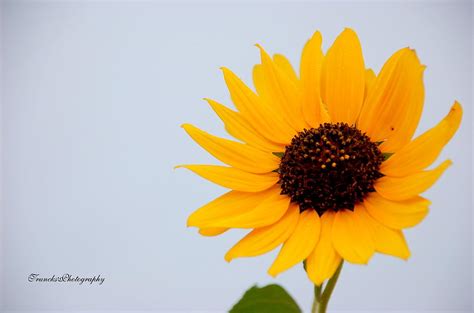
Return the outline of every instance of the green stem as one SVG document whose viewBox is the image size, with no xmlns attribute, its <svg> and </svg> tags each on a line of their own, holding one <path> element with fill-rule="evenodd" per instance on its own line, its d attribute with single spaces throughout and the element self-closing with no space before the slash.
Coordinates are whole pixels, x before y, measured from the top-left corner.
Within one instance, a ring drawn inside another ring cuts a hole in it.
<svg viewBox="0 0 474 313">
<path fill-rule="evenodd" d="M 318 312 L 318 308 L 321 300 L 322 288 L 323 286 L 314 285 L 314 299 L 312 308 L 311 312 L 313 313 L 317 313 Z"/>
<path fill-rule="evenodd" d="M 340 274 L 343 264 L 342 260 L 339 266 L 334 274 L 329 280 L 322 292 L 322 285 L 320 286 L 315 285 L 314 292 L 315 296 L 312 309 L 312 313 L 326 313 L 327 308 L 329 301 L 334 289 Z"/>
</svg>

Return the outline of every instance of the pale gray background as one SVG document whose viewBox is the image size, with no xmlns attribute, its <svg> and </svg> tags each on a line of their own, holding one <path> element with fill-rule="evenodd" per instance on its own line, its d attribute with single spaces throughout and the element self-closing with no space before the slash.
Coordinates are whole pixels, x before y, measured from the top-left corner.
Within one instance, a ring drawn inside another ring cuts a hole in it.
<svg viewBox="0 0 474 313">
<path fill-rule="evenodd" d="M 243 233 L 235 231 L 218 238 L 203 238 L 185 227 L 186 218 L 192 211 L 221 193 L 222 189 L 183 170 L 173 170 L 173 165 L 188 162 L 215 162 L 192 142 L 178 125 L 190 122 L 223 136 L 222 125 L 201 98 L 210 97 L 229 103 L 228 95 L 218 68 L 223 65 L 231 67 L 249 83 L 252 67 L 259 59 L 254 43 L 261 43 L 268 51 L 284 53 L 298 66 L 301 48 L 316 28 L 322 30 L 325 50 L 338 33 L 348 26 L 357 30 L 363 46 L 366 64 L 378 70 L 391 53 L 404 46 L 414 47 L 425 65 L 426 104 L 419 130 L 426 130 L 444 116 L 456 98 L 464 105 L 465 119 L 456 136 L 443 152 L 441 159 L 452 158 L 455 164 L 426 195 L 433 201 L 430 214 L 421 225 L 406 232 L 413 256 L 408 262 L 384 256 L 375 256 L 369 266 L 345 266 L 331 306 L 333 310 L 408 310 L 471 311 L 472 279 L 471 133 L 472 35 L 472 8 L 469 2 L 413 2 L 379 3 L 373 2 L 315 3 L 169 4 L 157 2 L 40 2 L 10 1 L 2 4 L 2 20 L 3 184 L 1 240 L 3 246 L 2 295 L 4 310 L 63 309 L 75 310 L 104 309 L 174 311 L 203 310 L 225 312 L 251 284 L 279 283 L 286 287 L 306 311 L 312 299 L 312 287 L 300 265 L 273 280 L 265 273 L 276 254 L 225 263 L 222 256 Z M 107 278 L 103 286 L 79 286 L 71 284 L 30 284 L 26 277 L 33 272 L 49 275 L 67 272 L 86 276 L 99 274 Z"/>
</svg>

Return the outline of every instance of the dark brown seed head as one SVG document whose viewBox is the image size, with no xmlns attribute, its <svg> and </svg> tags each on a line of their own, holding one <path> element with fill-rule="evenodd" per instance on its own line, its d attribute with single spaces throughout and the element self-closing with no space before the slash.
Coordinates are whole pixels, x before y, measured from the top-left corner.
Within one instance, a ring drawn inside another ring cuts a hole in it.
<svg viewBox="0 0 474 313">
<path fill-rule="evenodd" d="M 283 193 L 291 197 L 292 202 L 299 204 L 301 211 L 314 208 L 320 216 L 327 210 L 337 211 L 343 209 L 353 210 L 355 204 L 362 201 L 366 193 L 374 191 L 373 183 L 383 175 L 378 170 L 384 158 L 376 143 L 372 142 L 369 137 L 356 128 L 345 123 L 334 124 L 326 123 L 318 127 L 300 132 L 292 139 L 291 144 L 287 146 L 279 167 L 279 182 Z"/>
</svg>

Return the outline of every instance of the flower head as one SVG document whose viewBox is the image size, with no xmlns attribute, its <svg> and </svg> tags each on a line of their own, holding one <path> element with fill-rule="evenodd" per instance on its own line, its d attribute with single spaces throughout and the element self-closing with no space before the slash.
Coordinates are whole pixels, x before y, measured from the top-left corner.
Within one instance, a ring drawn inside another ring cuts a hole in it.
<svg viewBox="0 0 474 313">
<path fill-rule="evenodd" d="M 402 230 L 417 224 L 427 215 L 430 201 L 419 195 L 432 186 L 451 163 L 448 159 L 432 169 L 428 169 L 457 130 L 462 117 L 462 107 L 456 102 L 443 120 L 420 136 L 413 138 L 422 112 L 424 98 L 423 75 L 424 68 L 413 49 L 404 48 L 392 54 L 377 76 L 365 66 L 360 43 L 354 31 L 345 28 L 324 56 L 321 47 L 322 37 L 317 31 L 304 47 L 298 76 L 284 56 L 277 54 L 271 58 L 260 45 L 261 61 L 253 70 L 254 91 L 248 87 L 230 70 L 223 68 L 224 77 L 237 112 L 213 100 L 206 99 L 223 122 L 228 133 L 239 141 L 234 141 L 216 137 L 188 124 L 182 125 L 186 132 L 201 146 L 226 165 L 182 165 L 204 178 L 232 190 L 195 211 L 188 219 L 188 226 L 198 227 L 203 235 L 211 236 L 220 234 L 231 228 L 251 229 L 249 233 L 229 250 L 225 256 L 226 260 L 260 255 L 281 246 L 280 252 L 268 271 L 274 276 L 305 260 L 308 277 L 318 285 L 332 276 L 343 259 L 355 264 L 367 264 L 375 251 L 405 259 L 410 255 Z"/>
</svg>

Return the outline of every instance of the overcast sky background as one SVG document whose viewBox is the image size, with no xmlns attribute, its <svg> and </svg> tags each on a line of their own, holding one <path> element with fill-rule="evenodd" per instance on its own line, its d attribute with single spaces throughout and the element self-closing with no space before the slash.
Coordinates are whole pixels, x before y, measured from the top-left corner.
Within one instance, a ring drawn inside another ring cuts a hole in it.
<svg viewBox="0 0 474 313">
<path fill-rule="evenodd" d="M 253 284 L 279 283 L 287 288 L 306 312 L 312 301 L 312 287 L 300 265 L 274 279 L 265 274 L 276 253 L 257 258 L 237 260 L 228 265 L 223 258 L 224 254 L 244 233 L 236 230 L 217 238 L 204 238 L 185 226 L 186 218 L 192 211 L 222 193 L 223 189 L 184 170 L 172 170 L 175 164 L 216 162 L 189 139 L 179 125 L 188 121 L 217 135 L 224 135 L 222 125 L 201 98 L 209 97 L 231 104 L 219 68 L 226 65 L 250 83 L 252 66 L 259 61 L 258 51 L 253 45 L 260 42 L 271 53 L 283 53 L 298 67 L 301 48 L 316 29 L 322 30 L 325 50 L 344 27 L 356 29 L 362 43 L 366 65 L 378 71 L 389 56 L 400 47 L 413 47 L 427 68 L 425 73 L 426 99 L 420 132 L 433 126 L 446 114 L 456 98 L 464 105 L 465 115 L 460 129 L 439 159 L 451 158 L 454 164 L 425 196 L 432 200 L 431 213 L 421 225 L 406 232 L 413 255 L 408 262 L 385 256 L 375 256 L 367 267 L 346 264 L 331 303 L 333 310 L 412 310 L 471 311 L 472 283 L 472 93 L 472 12 L 470 2 L 416 2 L 277 3 L 243 4 L 134 2 L 92 1 L 8 1 L 2 3 L 2 178 L 2 291 L 3 306 L 6 311 L 45 309 L 87 310 L 91 309 L 224 312 Z M 103 285 L 81 286 L 73 284 L 33 284 L 26 281 L 30 272 L 48 276 L 66 273 L 85 276 L 100 275 L 106 279 Z"/>
</svg>

